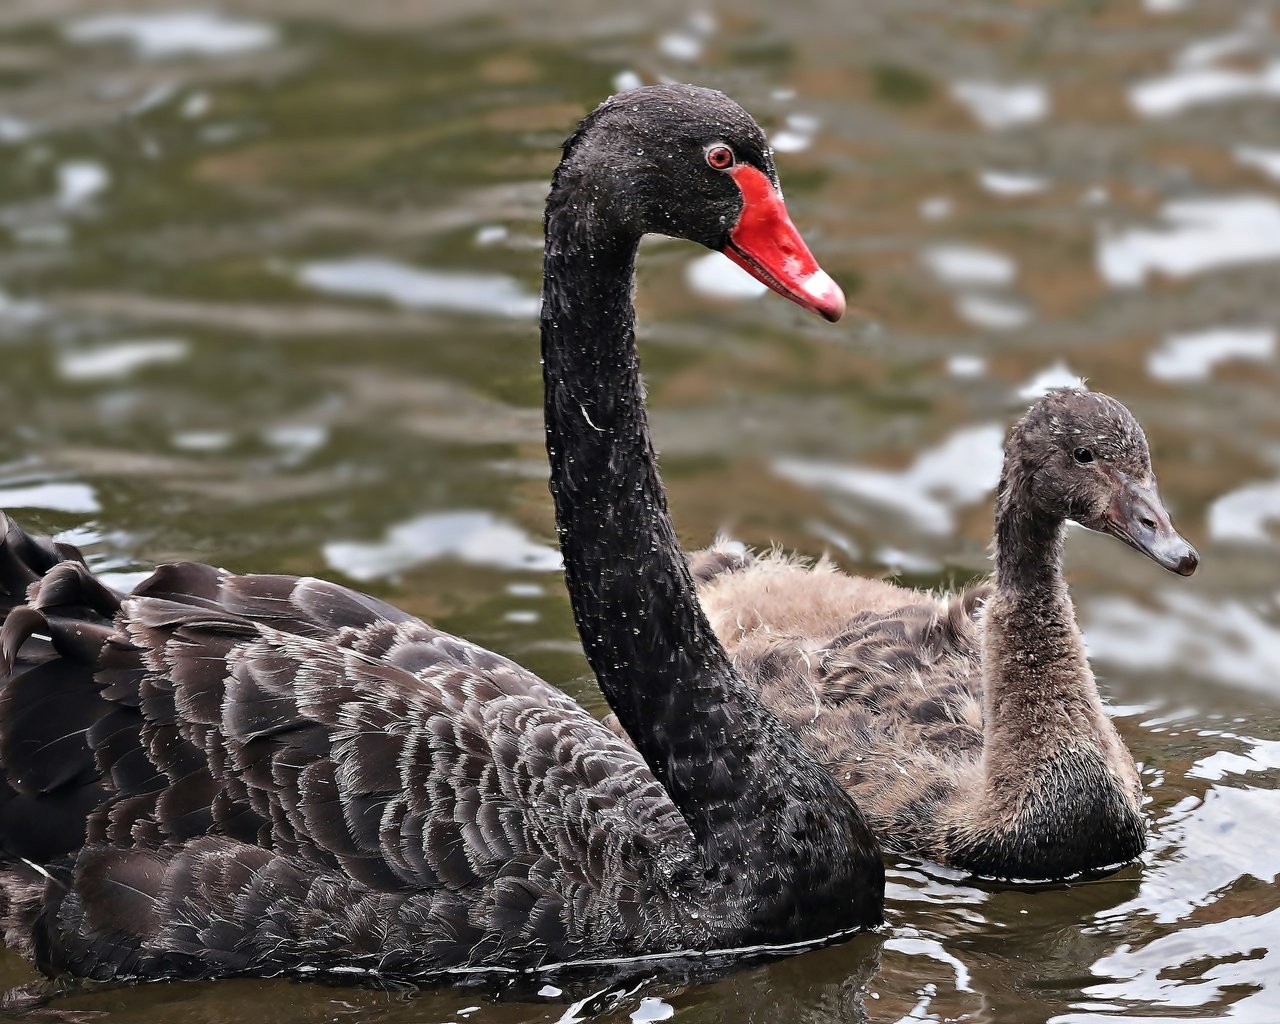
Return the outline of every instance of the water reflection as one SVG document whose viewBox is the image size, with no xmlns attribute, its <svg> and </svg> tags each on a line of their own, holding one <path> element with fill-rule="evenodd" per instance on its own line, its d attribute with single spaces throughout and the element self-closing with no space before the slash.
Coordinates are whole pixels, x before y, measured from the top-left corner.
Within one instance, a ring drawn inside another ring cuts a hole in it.
<svg viewBox="0 0 1280 1024">
<path fill-rule="evenodd" d="M 69 210 L 83 207 L 107 188 L 111 177 L 103 164 L 90 160 L 71 160 L 59 166 L 57 172 L 57 201 L 60 206 Z"/>
<path fill-rule="evenodd" d="M 1280 736 L 1280 414 L 1276 413 L 1280 170 L 1274 34 L 1242 4 L 909 5 L 896 0 L 787 6 L 749 0 L 712 11 L 635 6 L 428 3 L 241 0 L 217 13 L 158 0 L 135 9 L 71 0 L 0 7 L 0 335 L 5 359 L 0 504 L 86 548 L 92 564 L 126 589 L 155 561 L 196 556 L 243 570 L 339 575 L 527 665 L 598 710 L 560 582 L 541 437 L 536 334 L 541 203 L 557 146 L 574 120 L 611 89 L 677 77 L 722 87 L 758 114 L 776 148 L 791 211 L 822 263 L 884 327 L 815 324 L 723 259 L 674 242 L 644 248 L 638 293 L 642 353 L 654 424 L 682 540 L 695 547 L 725 526 L 747 543 L 831 552 L 852 571 L 902 570 L 919 586 L 955 585 L 984 570 L 1002 433 L 1028 400 L 1081 374 L 1133 407 L 1148 430 L 1163 495 L 1205 558 L 1202 573 L 1178 586 L 1109 540 L 1079 533 L 1068 546 L 1073 595 L 1117 726 L 1143 765 L 1153 837 L 1146 860 L 1108 879 L 1030 891 L 981 886 L 922 865 L 891 864 L 886 933 L 716 978 L 649 977 L 589 1009 L 604 1022 L 673 1013 L 676 1021 L 1083 1021 L 1225 1017 L 1274 1024 L 1280 926 L 1274 834 Z M 553 1022 L 595 991 L 555 979 L 556 994 L 443 990 L 414 996 L 264 982 L 155 987 L 79 996 L 66 1005 L 108 1021 Z M 19 960 L 2 957 L 0 984 L 31 978 Z"/>
<path fill-rule="evenodd" d="M 444 558 L 454 558 L 464 563 L 502 569 L 547 572 L 561 569 L 559 549 L 533 542 L 524 532 L 486 512 L 469 511 L 425 515 L 390 527 L 384 541 L 373 543 L 335 541 L 324 545 L 324 558 L 332 568 L 356 580 L 364 582 L 397 574 L 421 564 Z"/>
<path fill-rule="evenodd" d="M 311 262 L 298 268 L 297 278 L 304 286 L 333 295 L 380 298 L 408 308 L 433 309 L 531 319 L 538 310 L 538 298 L 523 292 L 515 280 L 497 275 L 473 274 L 415 268 L 385 258 L 361 257 L 348 259 Z"/>
<path fill-rule="evenodd" d="M 95 492 L 91 486 L 80 482 L 57 482 L 45 480 L 37 482 L 25 483 L 0 484 L 0 509 L 16 510 L 29 509 L 44 509 L 70 513 L 86 514 L 98 512 L 101 507 Z"/>
<path fill-rule="evenodd" d="M 980 294 L 968 294 L 959 296 L 957 303 L 957 311 L 962 318 L 972 325 L 994 331 L 1010 331 L 1026 326 L 1032 319 L 1032 313 L 1023 305 L 1007 300 Z"/>
<path fill-rule="evenodd" d="M 1280 481 L 1251 483 L 1222 495 L 1214 500 L 1208 511 L 1209 534 L 1217 540 L 1269 546 L 1275 543 L 1276 537 L 1272 527 L 1280 518 Z"/>
<path fill-rule="evenodd" d="M 786 116 L 784 128 L 774 134 L 769 141 L 778 153 L 792 153 L 801 152 L 811 146 L 820 123 L 816 117 L 798 113 L 791 113 Z"/>
<path fill-rule="evenodd" d="M 145 366 L 180 362 L 189 352 L 188 342 L 176 339 L 139 339 L 62 352 L 58 357 L 58 373 L 67 380 L 83 381 L 122 378 Z"/>
<path fill-rule="evenodd" d="M 191 55 L 214 57 L 249 52 L 272 45 L 276 40 L 276 31 L 271 25 L 253 20 L 233 18 L 216 12 L 179 10 L 148 13 L 110 13 L 70 20 L 63 28 L 68 38 L 76 43 L 121 42 L 128 43 L 141 58 L 154 59 Z"/>
<path fill-rule="evenodd" d="M 710 252 L 696 257 L 686 265 L 686 281 L 693 290 L 709 296 L 727 299 L 756 298 L 766 293 L 767 287 L 719 252 Z"/>
<path fill-rule="evenodd" d="M 1141 286 L 1151 274 L 1159 273 L 1178 278 L 1240 264 L 1280 259 L 1280 200 L 1262 196 L 1235 196 L 1220 198 L 1184 200 L 1167 204 L 1162 211 L 1163 227 L 1104 231 L 1098 242 L 1098 266 L 1103 277 L 1111 286 L 1127 288 Z"/>
<path fill-rule="evenodd" d="M 1085 387 L 1087 382 L 1067 364 L 1066 360 L 1060 359 L 1034 374 L 1025 384 L 1017 388 L 1016 395 L 1019 400 L 1029 404 L 1042 397 L 1051 390 L 1061 388 L 1078 388 Z"/>
<path fill-rule="evenodd" d="M 1266 604 L 1234 600 L 1209 600 L 1194 594 L 1170 591 L 1159 595 L 1158 613 L 1127 598 L 1103 598 L 1095 601 L 1088 617 L 1089 650 L 1110 665 L 1149 672 L 1177 672 L 1192 664 L 1200 675 L 1222 682 L 1280 696 L 1280 608 L 1274 600 Z"/>
<path fill-rule="evenodd" d="M 963 429 L 932 449 L 921 452 L 907 468 L 898 471 L 781 459 L 774 467 L 780 476 L 809 486 L 833 489 L 891 509 L 921 530 L 941 534 L 954 528 L 954 508 L 980 501 L 990 493 L 998 480 L 1003 458 L 1004 429 L 995 423 Z"/>
<path fill-rule="evenodd" d="M 1160 348 L 1149 355 L 1147 363 L 1149 372 L 1156 378 L 1172 381 L 1192 381 L 1207 378 L 1219 364 L 1232 361 L 1270 362 L 1276 354 L 1276 331 L 1270 327 L 1240 328 L 1225 327 L 1185 334 L 1175 334 L 1168 337 Z"/>
<path fill-rule="evenodd" d="M 1270 179 L 1280 179 L 1280 150 L 1266 149 L 1253 146 L 1240 146 L 1235 148 L 1234 153 L 1235 158 L 1243 165 L 1259 169 Z"/>
<path fill-rule="evenodd" d="M 46 316 L 47 310 L 46 306 L 37 300 L 24 298 L 15 298 L 0 289 L 0 328 L 28 328 Z"/>
<path fill-rule="evenodd" d="M 979 173 L 979 181 L 983 188 L 996 195 L 1010 197 L 1020 197 L 1032 195 L 1043 191 L 1050 186 L 1045 178 L 1029 174 L 1021 174 L 992 170 L 984 170 Z"/>
<path fill-rule="evenodd" d="M 1166 75 L 1145 80 L 1132 86 L 1128 95 L 1134 108 L 1145 117 L 1169 117 L 1199 106 L 1222 103 L 1250 98 L 1280 96 L 1280 61 L 1271 61 L 1254 70 L 1222 65 L 1257 52 L 1270 36 L 1265 14 L 1257 12 L 1247 18 L 1241 29 L 1218 36 L 1197 40 L 1185 47 L 1175 58 L 1175 69 Z"/>
<path fill-rule="evenodd" d="M 1010 258 L 1000 253 L 972 246 L 958 245 L 941 245 L 931 247 L 925 251 L 922 257 L 925 266 L 944 283 L 955 286 L 1000 286 L 1012 284 L 1016 275 L 1016 266 Z"/>
<path fill-rule="evenodd" d="M 1050 106 L 1049 94 L 1042 85 L 1035 83 L 1000 83 L 970 80 L 953 84 L 952 93 L 984 127 L 994 130 L 1007 129 L 1040 121 L 1048 115 Z"/>
</svg>

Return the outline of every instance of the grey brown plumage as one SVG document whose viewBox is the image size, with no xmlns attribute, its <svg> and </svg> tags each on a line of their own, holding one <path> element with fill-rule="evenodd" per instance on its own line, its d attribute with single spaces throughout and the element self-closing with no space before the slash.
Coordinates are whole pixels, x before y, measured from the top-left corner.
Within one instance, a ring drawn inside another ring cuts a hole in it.
<svg viewBox="0 0 1280 1024">
<path fill-rule="evenodd" d="M 232 574 L 194 563 L 166 566 L 123 601 L 100 586 L 80 561 L 68 559 L 33 586 L 27 613 L 6 623 L 4 649 L 24 648 L 5 685 L 0 731 L 10 792 L 69 808 L 63 849 L 50 849 L 48 834 L 34 828 L 4 830 L 5 856 L 47 863 L 69 884 L 51 887 L 38 921 L 8 920 L 6 942 L 39 957 L 42 968 L 89 977 L 179 976 L 367 969 L 385 977 L 412 976 L 416 966 L 527 965 L 554 949 L 559 957 L 626 953 L 697 932 L 696 855 L 683 822 L 638 755 L 621 746 L 572 700 L 506 659 L 443 633 L 383 603 L 321 580 Z M 40 715 L 56 743 L 34 734 L 23 702 L 49 699 L 47 668 L 56 665 L 69 681 L 57 704 L 78 719 Z M 82 841 L 70 824 L 83 804 L 90 805 Z"/>
<path fill-rule="evenodd" d="M 0 586 L 8 614 L 0 634 L 0 917 L 6 939 L 49 973 L 108 980 L 320 973 L 414 980 L 453 969 L 528 968 L 555 962 L 818 940 L 881 921 L 884 865 L 859 810 L 734 672 L 701 612 L 670 521 L 645 416 L 633 331 L 632 270 L 641 235 L 663 229 L 722 248 L 746 199 L 731 180 L 707 165 L 705 147 L 732 145 L 774 196 L 777 178 L 760 128 L 726 96 L 688 86 L 635 90 L 598 108 L 569 140 L 548 197 L 541 328 L 551 480 L 569 593 L 586 654 L 607 699 L 637 741 L 638 753 L 555 688 L 510 662 L 347 588 L 309 578 L 238 575 L 195 562 L 164 566 L 128 596 L 101 585 L 74 549 L 32 536 L 7 521 L 0 549 Z M 661 156 L 637 160 L 637 139 L 662 138 Z"/>
<path fill-rule="evenodd" d="M 843 574 L 825 560 L 811 564 L 775 553 L 758 557 L 723 544 L 690 557 L 704 572 L 698 595 L 737 670 L 758 688 L 765 702 L 855 796 L 885 847 L 1000 878 L 1058 879 L 1135 858 L 1144 845 L 1140 782 L 1132 759 L 1102 706 L 1061 573 L 1062 530 L 1067 518 L 1116 535 L 1184 575 L 1195 568 L 1196 554 L 1173 531 L 1155 495 L 1145 437 L 1128 411 L 1107 396 L 1070 390 L 1052 393 L 1030 410 L 1011 432 L 997 499 L 996 576 L 955 595 L 934 595 Z"/>
</svg>

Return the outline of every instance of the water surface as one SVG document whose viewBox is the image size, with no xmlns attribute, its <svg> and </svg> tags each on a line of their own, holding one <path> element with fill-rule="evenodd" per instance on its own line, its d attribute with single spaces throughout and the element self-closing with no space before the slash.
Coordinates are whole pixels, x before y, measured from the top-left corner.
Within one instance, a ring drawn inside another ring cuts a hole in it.
<svg viewBox="0 0 1280 1024">
<path fill-rule="evenodd" d="M 153 986 L 82 995 L 60 1005 L 106 1022 L 493 1022 L 578 1020 L 1055 1022 L 1228 1019 L 1280 1021 L 1280 391 L 1280 43 L 1269 5 L 1179 0 L 1115 3 L 741 2 L 714 7 L 434 0 L 239 0 L 217 9 L 14 0 L 0 6 L 0 351 L 4 355 L 0 505 L 85 547 L 96 566 L 126 584 L 154 562 L 192 556 L 238 570 L 322 574 L 354 583 L 526 664 L 601 711 L 578 647 L 558 569 L 540 436 L 540 381 L 532 313 L 538 288 L 540 206 L 558 144 L 579 115 L 616 88 L 671 78 L 722 86 L 749 107 L 772 134 L 794 220 L 867 318 L 829 327 L 743 281 L 725 262 L 678 242 L 645 245 L 639 291 L 641 339 L 655 430 L 682 539 L 696 547 L 726 526 L 744 541 L 833 554 L 849 569 L 942 587 L 983 573 L 1002 430 L 1042 388 L 1084 377 L 1128 403 L 1148 428 L 1164 497 L 1205 559 L 1193 580 L 1176 579 L 1111 541 L 1075 531 L 1068 545 L 1072 584 L 1104 691 L 1148 785 L 1152 844 L 1144 861 L 1104 880 L 1032 891 L 973 885 L 910 862 L 891 865 L 884 934 L 692 984 L 660 976 L 575 1009 L 580 993 L 444 990 L 414 996 L 263 981 Z M 1 955 L 0 985 L 31 980 L 20 959 Z"/>
</svg>

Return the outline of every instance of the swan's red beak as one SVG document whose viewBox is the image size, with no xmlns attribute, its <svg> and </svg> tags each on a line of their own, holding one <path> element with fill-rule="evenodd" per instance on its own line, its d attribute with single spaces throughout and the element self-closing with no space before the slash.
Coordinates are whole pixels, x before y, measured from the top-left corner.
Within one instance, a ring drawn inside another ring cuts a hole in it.
<svg viewBox="0 0 1280 1024">
<path fill-rule="evenodd" d="M 839 320 L 846 310 L 846 302 L 842 290 L 818 264 L 790 219 L 783 200 L 768 177 L 755 167 L 740 163 L 728 171 L 742 192 L 743 204 L 738 222 L 730 232 L 724 253 L 734 262 L 771 289 L 831 322 Z"/>
</svg>

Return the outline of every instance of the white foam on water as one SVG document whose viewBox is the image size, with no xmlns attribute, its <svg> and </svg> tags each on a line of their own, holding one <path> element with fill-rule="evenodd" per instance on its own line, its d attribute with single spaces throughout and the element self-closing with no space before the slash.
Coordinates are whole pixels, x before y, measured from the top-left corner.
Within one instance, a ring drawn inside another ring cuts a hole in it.
<svg viewBox="0 0 1280 1024">
<path fill-rule="evenodd" d="M 278 38 L 277 28 L 265 22 L 232 17 L 213 11 L 189 10 L 126 13 L 108 13 L 81 18 L 68 24 L 64 30 L 67 38 L 76 43 L 126 42 L 140 58 L 158 59 L 184 55 L 212 57 L 228 56 L 255 51 L 275 45 Z"/>
<path fill-rule="evenodd" d="M 984 127 L 990 130 L 1001 130 L 1030 124 L 1044 119 L 1050 111 L 1049 93 L 1043 85 L 1032 82 L 1010 83 L 970 80 L 953 83 L 951 90 L 953 97 L 963 104 L 974 118 Z"/>
<path fill-rule="evenodd" d="M 331 542 L 324 545 L 323 553 L 328 566 L 356 580 L 366 581 L 393 576 L 405 569 L 435 561 L 448 560 L 503 569 L 542 572 L 558 571 L 562 565 L 559 551 L 552 547 L 535 542 L 520 528 L 486 511 L 462 511 L 426 514 L 390 527 L 381 542 Z"/>
<path fill-rule="evenodd" d="M 898 511 L 917 528 L 932 534 L 944 534 L 954 529 L 954 510 L 980 501 L 996 487 L 1003 459 L 1003 428 L 997 424 L 985 424 L 962 429 L 934 448 L 922 451 L 911 465 L 900 471 L 799 459 L 778 459 L 773 468 L 779 476 L 807 486 L 849 494 L 875 505 Z"/>
<path fill-rule="evenodd" d="M 1153 272 L 1179 279 L 1225 267 L 1280 259 L 1280 202 L 1269 196 L 1232 196 L 1219 198 L 1184 200 L 1169 203 L 1162 209 L 1160 226 L 1103 231 L 1098 240 L 1096 258 L 1100 274 L 1112 287 L 1129 288 L 1141 286 Z"/>
<path fill-rule="evenodd" d="M 1168 336 L 1160 348 L 1149 354 L 1147 362 L 1148 371 L 1154 378 L 1170 381 L 1186 381 L 1207 379 L 1218 364 L 1230 361 L 1244 361 L 1261 362 L 1273 359 L 1276 352 L 1276 330 L 1268 327 L 1237 328 L 1221 327 L 1204 331 Z"/>
<path fill-rule="evenodd" d="M 189 343 L 179 339 L 134 339 L 64 352 L 58 356 L 58 372 L 64 379 L 82 381 L 124 378 L 144 366 L 177 363 L 189 354 Z"/>
<path fill-rule="evenodd" d="M 354 257 L 346 259 L 315 261 L 301 265 L 296 271 L 297 280 L 306 287 L 333 295 L 356 298 L 379 298 L 403 307 L 524 318 L 536 316 L 539 299 L 525 292 L 515 280 L 504 275 L 443 271 L 416 267 L 381 257 Z"/>
</svg>

